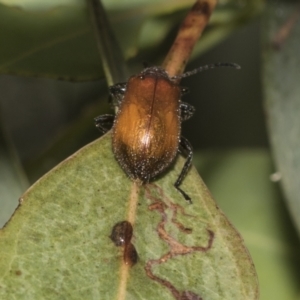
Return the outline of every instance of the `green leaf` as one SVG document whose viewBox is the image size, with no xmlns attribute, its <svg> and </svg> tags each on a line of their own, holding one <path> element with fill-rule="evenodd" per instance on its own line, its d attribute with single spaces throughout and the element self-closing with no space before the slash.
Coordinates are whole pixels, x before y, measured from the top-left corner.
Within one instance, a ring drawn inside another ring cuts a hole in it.
<svg viewBox="0 0 300 300">
<path fill-rule="evenodd" d="M 95 139 L 95 138 L 100 136 L 100 133 L 93 124 L 92 120 L 97 116 L 105 114 L 112 111 L 109 110 L 110 106 L 107 100 L 108 96 L 103 91 L 103 87 L 99 87 L 99 94 L 104 96 L 99 97 L 98 101 L 86 107 L 74 121 L 64 128 L 60 129 L 59 133 L 50 141 L 48 147 L 43 150 L 39 155 L 35 155 L 32 159 L 24 164 L 24 168 L 30 181 L 32 183 L 38 179 L 47 172 L 80 148 Z"/>
<path fill-rule="evenodd" d="M 195 170 L 192 168 L 181 187 L 193 198 L 193 205 L 188 204 L 176 190 L 173 185 L 183 165 L 183 159 L 179 158 L 173 168 L 164 176 L 150 185 L 138 188 L 131 182 L 120 168 L 114 158 L 111 149 L 111 138 L 109 134 L 83 148 L 39 180 L 22 197 L 18 208 L 9 223 L 0 233 L 0 299 L 101 299 L 179 299 L 184 296 L 200 296 L 204 299 L 258 299 L 258 289 L 255 271 L 251 260 L 240 236 L 218 208 Z M 123 247 L 116 247 L 109 237 L 114 224 L 127 219 L 133 224 L 133 236 L 131 241 L 137 251 L 138 259 L 137 263 L 131 267 L 123 263 Z"/>
<path fill-rule="evenodd" d="M 269 129 L 273 154 L 275 159 L 277 170 L 281 177 L 281 182 L 288 206 L 299 233 L 300 231 L 300 187 L 299 183 L 300 165 L 300 117 L 300 102 L 299 67 L 300 63 L 299 50 L 300 45 L 299 36 L 300 32 L 299 11 L 298 3 L 280 1 L 269 5 L 267 11 L 263 26 L 264 30 L 264 68 L 263 73 L 265 98 Z M 280 42 L 278 38 L 284 29 L 287 33 Z"/>
<path fill-rule="evenodd" d="M 0 229 L 6 223 L 12 214 L 18 204 L 17 200 L 28 185 L 25 178 L 22 173 L 21 169 L 18 163 L 16 158 L 12 153 L 12 148 L 7 146 L 7 140 L 4 135 L 1 127 L 0 130 L 0 192 L 1 190 L 0 199 Z"/>
</svg>

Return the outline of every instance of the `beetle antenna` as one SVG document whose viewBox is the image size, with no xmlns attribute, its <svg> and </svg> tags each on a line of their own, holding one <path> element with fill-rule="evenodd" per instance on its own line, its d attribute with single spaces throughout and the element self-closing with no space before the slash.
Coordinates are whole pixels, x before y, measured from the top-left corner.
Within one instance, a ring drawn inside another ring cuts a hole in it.
<svg viewBox="0 0 300 300">
<path fill-rule="evenodd" d="M 195 69 L 182 74 L 171 77 L 171 79 L 178 79 L 185 78 L 203 71 L 220 67 L 231 67 L 237 69 L 241 69 L 241 68 L 238 64 L 234 63 L 213 63 L 215 64 L 210 64 L 202 66 L 199 67 Z"/>
</svg>

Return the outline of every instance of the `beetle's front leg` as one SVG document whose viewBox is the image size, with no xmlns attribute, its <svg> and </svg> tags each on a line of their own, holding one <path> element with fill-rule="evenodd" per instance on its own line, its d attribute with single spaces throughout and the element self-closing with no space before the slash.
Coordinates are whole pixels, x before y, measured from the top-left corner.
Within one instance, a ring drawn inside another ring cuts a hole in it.
<svg viewBox="0 0 300 300">
<path fill-rule="evenodd" d="M 194 106 L 193 106 L 188 103 L 184 102 L 180 102 L 179 106 L 180 110 L 181 120 L 184 121 L 190 119 L 193 115 L 195 111 L 195 110 Z"/>
<path fill-rule="evenodd" d="M 187 156 L 186 159 L 185 163 L 174 185 L 177 190 L 182 194 L 186 201 L 189 201 L 187 202 L 192 203 L 192 201 L 189 195 L 187 194 L 180 188 L 179 187 L 186 176 L 192 163 L 193 151 L 192 147 L 189 141 L 185 138 L 181 136 L 180 141 L 180 143 L 179 152 L 186 155 Z"/>
<path fill-rule="evenodd" d="M 106 114 L 105 115 L 101 115 L 95 118 L 94 117 L 95 125 L 98 129 L 100 131 L 104 134 L 105 133 L 109 131 L 112 127 L 114 119 L 114 115 Z"/>
<path fill-rule="evenodd" d="M 126 81 L 125 83 L 118 83 L 114 85 L 109 87 L 109 90 L 110 94 L 113 98 L 113 104 L 118 107 L 119 107 L 123 99 L 124 95 L 126 91 L 127 85 Z"/>
</svg>

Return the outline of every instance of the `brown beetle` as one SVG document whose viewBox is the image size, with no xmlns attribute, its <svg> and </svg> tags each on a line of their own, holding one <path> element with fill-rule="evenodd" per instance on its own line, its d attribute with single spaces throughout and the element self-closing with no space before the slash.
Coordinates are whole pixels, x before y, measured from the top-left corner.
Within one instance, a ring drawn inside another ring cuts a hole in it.
<svg viewBox="0 0 300 300">
<path fill-rule="evenodd" d="M 182 194 L 187 201 L 191 202 L 191 198 L 179 187 L 187 173 L 191 164 L 192 158 L 192 147 L 187 139 L 181 136 L 181 122 L 190 118 L 194 112 L 194 107 L 180 100 L 182 95 L 188 90 L 178 85 L 179 80 L 202 71 L 221 66 L 227 66 L 239 69 L 238 65 L 231 63 L 219 63 L 200 67 L 194 70 L 171 78 L 164 69 L 160 67 L 150 67 L 145 69 L 139 74 L 131 77 L 127 83 L 120 83 L 110 87 L 110 92 L 113 97 L 118 108 L 116 118 L 112 115 L 103 115 L 95 118 L 95 123 L 97 128 L 104 133 L 109 130 L 108 126 L 113 124 L 112 131 L 112 148 L 116 159 L 126 174 L 133 180 L 141 184 L 146 183 L 167 169 L 174 160 L 178 152 L 185 154 L 187 156 L 186 161 L 180 174 L 174 185 L 177 190 Z"/>
</svg>

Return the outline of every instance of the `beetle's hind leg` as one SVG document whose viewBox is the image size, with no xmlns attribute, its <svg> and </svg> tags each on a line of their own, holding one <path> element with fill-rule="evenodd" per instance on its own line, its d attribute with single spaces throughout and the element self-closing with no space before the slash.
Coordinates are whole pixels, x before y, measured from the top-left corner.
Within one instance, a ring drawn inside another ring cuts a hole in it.
<svg viewBox="0 0 300 300">
<path fill-rule="evenodd" d="M 179 175 L 174 185 L 177 190 L 182 194 L 186 201 L 189 201 L 187 202 L 192 203 L 192 201 L 189 195 L 184 192 L 179 186 L 180 186 L 183 180 L 186 176 L 192 163 L 193 151 L 192 147 L 189 141 L 185 138 L 181 136 L 180 143 L 179 152 L 186 155 L 186 160 L 180 174 Z"/>
<path fill-rule="evenodd" d="M 102 115 L 101 115 L 95 118 L 94 117 L 95 125 L 98 130 L 104 134 L 109 131 L 112 127 L 114 120 L 114 115 L 106 114 Z"/>
</svg>

